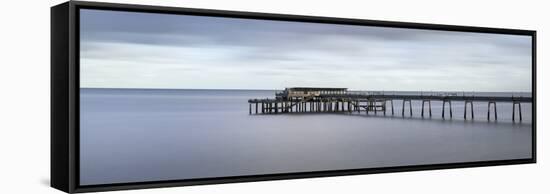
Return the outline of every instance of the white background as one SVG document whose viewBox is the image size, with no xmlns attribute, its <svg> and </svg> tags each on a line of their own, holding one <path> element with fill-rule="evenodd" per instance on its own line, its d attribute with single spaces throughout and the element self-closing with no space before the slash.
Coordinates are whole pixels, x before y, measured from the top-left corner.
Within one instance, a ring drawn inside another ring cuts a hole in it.
<svg viewBox="0 0 550 194">
<path fill-rule="evenodd" d="M 110 192 L 114 193 L 176 193 L 180 194 L 203 193 L 364 193 L 525 193 L 549 193 L 548 183 L 550 170 L 548 145 L 549 133 L 546 133 L 549 102 L 542 101 L 548 97 L 548 92 L 542 87 L 550 78 L 543 75 L 550 73 L 545 65 L 548 61 L 547 52 L 550 39 L 549 6 L 540 0 L 507 1 L 503 0 L 488 0 L 484 1 L 472 0 L 448 1 L 427 0 L 401 1 L 388 0 L 380 1 L 362 1 L 340 0 L 335 1 L 307 0 L 235 0 L 227 1 L 201 0 L 181 1 L 171 0 L 158 1 L 146 0 L 121 0 L 110 2 L 131 3 L 246 11 L 339 17 L 414 22 L 476 26 L 538 30 L 538 36 L 538 135 L 538 164 L 427 171 L 291 180 L 153 189 Z M 62 193 L 49 187 L 49 160 L 50 68 L 49 64 L 50 44 L 50 7 L 63 1 L 28 0 L 20 1 L 2 1 L 0 23 L 0 99 L 0 193 Z"/>
</svg>

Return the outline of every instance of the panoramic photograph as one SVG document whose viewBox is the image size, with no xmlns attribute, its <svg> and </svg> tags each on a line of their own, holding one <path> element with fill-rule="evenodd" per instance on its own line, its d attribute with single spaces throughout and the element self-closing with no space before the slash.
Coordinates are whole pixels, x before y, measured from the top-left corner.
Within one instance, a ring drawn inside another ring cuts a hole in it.
<svg viewBox="0 0 550 194">
<path fill-rule="evenodd" d="M 80 50 L 79 177 L 80 185 L 88 185 L 175 180 L 373 168 L 522 159 L 533 158 L 532 77 L 532 36 L 318 23 L 150 13 L 80 9 Z"/>
</svg>

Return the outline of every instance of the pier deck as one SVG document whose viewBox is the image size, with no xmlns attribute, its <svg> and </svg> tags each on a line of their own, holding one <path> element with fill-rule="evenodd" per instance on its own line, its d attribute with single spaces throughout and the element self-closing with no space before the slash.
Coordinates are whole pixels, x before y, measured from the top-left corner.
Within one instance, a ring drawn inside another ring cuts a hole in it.
<svg viewBox="0 0 550 194">
<path fill-rule="evenodd" d="M 530 103 L 533 101 L 532 97 L 514 96 L 488 96 L 462 95 L 459 93 L 443 93 L 424 95 L 408 95 L 386 94 L 375 92 L 371 92 L 349 91 L 345 88 L 288 88 L 283 91 L 276 93 L 275 98 L 253 99 L 248 100 L 249 106 L 249 114 L 276 114 L 298 112 L 307 113 L 338 112 L 359 112 L 364 111 L 367 115 L 370 112 L 382 112 L 385 116 L 389 107 L 393 116 L 395 114 L 394 107 L 394 101 L 402 101 L 401 111 L 403 118 L 405 114 L 406 103 L 408 102 L 409 116 L 413 116 L 412 101 L 422 101 L 422 106 L 421 115 L 423 118 L 426 107 L 430 117 L 432 116 L 431 101 L 439 101 L 443 102 L 442 112 L 441 116 L 445 119 L 446 105 L 447 103 L 449 116 L 452 118 L 452 102 L 460 101 L 464 102 L 464 119 L 467 119 L 467 112 L 470 112 L 470 118 L 474 119 L 473 102 L 487 102 L 487 119 L 490 120 L 492 111 L 494 114 L 494 119 L 497 120 L 497 102 L 511 102 L 513 107 L 512 120 L 516 121 L 516 107 L 518 107 L 519 120 L 522 121 L 521 103 Z"/>
</svg>

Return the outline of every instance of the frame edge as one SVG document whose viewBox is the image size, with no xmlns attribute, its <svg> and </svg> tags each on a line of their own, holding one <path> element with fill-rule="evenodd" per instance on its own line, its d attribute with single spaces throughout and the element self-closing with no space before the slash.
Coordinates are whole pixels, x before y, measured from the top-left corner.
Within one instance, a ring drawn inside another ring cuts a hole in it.
<svg viewBox="0 0 550 194">
<path fill-rule="evenodd" d="M 61 4 L 51 7 L 50 14 L 50 34 L 50 63 L 51 69 L 50 88 L 51 96 L 50 139 L 50 186 L 59 190 L 66 192 L 71 192 L 70 185 L 70 168 L 69 151 L 70 147 L 69 126 L 69 109 L 68 104 L 69 98 L 68 94 L 69 74 L 68 70 L 69 62 L 69 6 L 70 2 L 66 2 Z"/>
</svg>

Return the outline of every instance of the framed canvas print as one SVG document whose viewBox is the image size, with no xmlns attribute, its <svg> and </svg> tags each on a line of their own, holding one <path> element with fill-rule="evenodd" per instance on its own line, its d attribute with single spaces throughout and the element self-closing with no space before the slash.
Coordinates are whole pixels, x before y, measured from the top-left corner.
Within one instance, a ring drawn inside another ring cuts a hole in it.
<svg viewBox="0 0 550 194">
<path fill-rule="evenodd" d="M 72 1 L 52 7 L 52 128 L 52 187 L 68 192 L 83 192 L 298 178 L 531 163 L 536 162 L 536 93 L 535 86 L 536 56 L 535 31 L 305 16 L 135 5 Z"/>
</svg>

